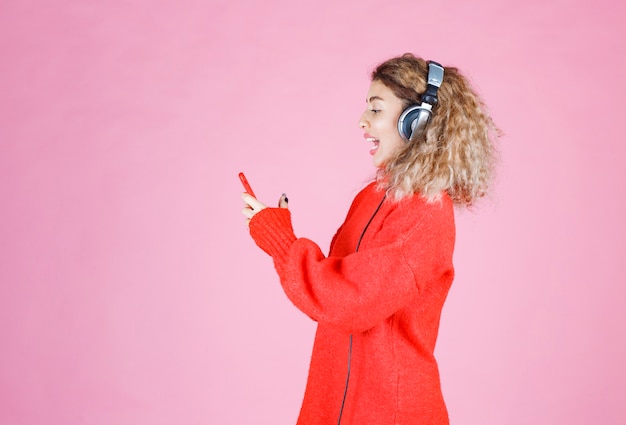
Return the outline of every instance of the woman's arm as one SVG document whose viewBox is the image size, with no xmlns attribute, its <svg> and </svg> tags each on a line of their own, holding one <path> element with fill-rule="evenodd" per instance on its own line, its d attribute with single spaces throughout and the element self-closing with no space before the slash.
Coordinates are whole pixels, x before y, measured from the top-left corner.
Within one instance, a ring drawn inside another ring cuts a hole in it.
<svg viewBox="0 0 626 425">
<path fill-rule="evenodd" d="M 386 223 L 377 233 L 378 239 L 391 242 L 371 248 L 366 248 L 345 257 L 326 257 L 315 243 L 307 239 L 297 239 L 292 230 L 289 210 L 279 208 L 267 208 L 256 214 L 250 223 L 250 232 L 256 243 L 272 257 L 286 295 L 299 309 L 315 320 L 343 328 L 350 332 L 367 330 L 391 315 L 417 297 L 425 286 L 447 273 L 451 280 L 452 266 L 451 262 L 454 236 L 453 222 L 447 223 L 446 214 L 425 214 L 413 226 L 409 232 L 398 234 L 398 228 L 392 223 Z"/>
</svg>

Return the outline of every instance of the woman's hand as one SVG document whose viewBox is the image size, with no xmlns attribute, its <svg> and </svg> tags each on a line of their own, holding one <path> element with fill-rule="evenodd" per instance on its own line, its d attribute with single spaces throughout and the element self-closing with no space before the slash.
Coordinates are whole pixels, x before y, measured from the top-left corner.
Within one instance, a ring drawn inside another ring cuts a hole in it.
<svg viewBox="0 0 626 425">
<path fill-rule="evenodd" d="M 245 206 L 242 211 L 243 214 L 246 218 L 246 223 L 249 225 L 251 218 L 259 212 L 267 207 L 266 205 L 259 201 L 254 197 L 247 193 L 243 193 L 242 198 L 245 204 Z M 287 195 L 283 193 L 279 199 L 278 206 L 281 208 L 288 208 L 288 200 Z"/>
</svg>

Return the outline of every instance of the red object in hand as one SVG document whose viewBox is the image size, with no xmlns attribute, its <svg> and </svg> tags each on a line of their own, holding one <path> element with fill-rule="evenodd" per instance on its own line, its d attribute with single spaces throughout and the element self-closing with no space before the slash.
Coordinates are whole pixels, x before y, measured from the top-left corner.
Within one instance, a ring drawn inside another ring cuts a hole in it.
<svg viewBox="0 0 626 425">
<path fill-rule="evenodd" d="M 253 191 L 246 178 L 243 172 L 239 172 L 239 177 L 247 193 L 255 198 L 256 198 L 256 196 Z"/>
</svg>

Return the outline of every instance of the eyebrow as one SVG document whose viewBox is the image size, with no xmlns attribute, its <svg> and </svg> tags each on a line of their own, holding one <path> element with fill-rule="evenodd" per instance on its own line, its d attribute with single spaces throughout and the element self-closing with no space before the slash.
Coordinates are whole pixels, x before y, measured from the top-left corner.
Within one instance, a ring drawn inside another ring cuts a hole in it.
<svg viewBox="0 0 626 425">
<path fill-rule="evenodd" d="M 379 96 L 372 96 L 368 99 L 366 99 L 366 103 L 369 103 L 375 100 L 379 100 L 384 101 L 384 99 Z"/>
</svg>

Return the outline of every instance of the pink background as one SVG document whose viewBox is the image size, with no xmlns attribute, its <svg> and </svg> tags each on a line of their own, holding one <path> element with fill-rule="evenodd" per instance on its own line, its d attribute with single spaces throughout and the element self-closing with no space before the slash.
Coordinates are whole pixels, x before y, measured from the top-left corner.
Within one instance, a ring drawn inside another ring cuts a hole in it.
<svg viewBox="0 0 626 425">
<path fill-rule="evenodd" d="M 458 213 L 457 276 L 443 314 L 438 349 L 443 388 L 453 425 L 623 424 L 626 416 L 625 272 L 624 131 L 626 3 L 607 0 L 590 1 L 330 1 L 78 1 L 3 1 L 0 19 L 0 424 L 294 424 L 304 388 L 314 325 L 283 296 L 270 261 L 250 240 L 242 217 L 238 171 L 245 171 L 260 198 L 273 205 L 283 191 L 289 195 L 297 233 L 327 246 L 354 195 L 374 173 L 358 122 L 374 64 L 407 51 L 459 67 L 472 78 L 504 133 L 495 195 L 474 212 Z"/>
</svg>

